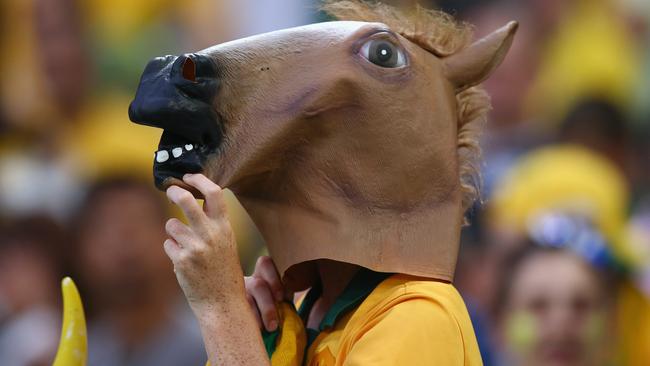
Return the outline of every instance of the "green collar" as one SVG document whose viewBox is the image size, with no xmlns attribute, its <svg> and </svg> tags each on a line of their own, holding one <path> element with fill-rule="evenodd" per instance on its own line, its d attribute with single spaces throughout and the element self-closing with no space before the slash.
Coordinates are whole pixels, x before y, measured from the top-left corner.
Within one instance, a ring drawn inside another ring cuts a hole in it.
<svg viewBox="0 0 650 366">
<path fill-rule="evenodd" d="M 328 311 L 319 325 L 318 329 L 306 329 L 308 337 L 307 348 L 308 348 L 321 331 L 333 327 L 339 318 L 361 304 L 365 299 L 381 282 L 392 274 L 386 273 L 375 272 L 365 268 L 361 268 L 354 276 L 343 292 Z M 299 315 L 305 322 L 315 302 L 322 295 L 322 289 L 320 284 L 311 288 L 305 297 L 298 311 Z M 263 330 L 262 335 L 267 352 L 270 358 L 275 348 L 276 341 L 279 334 L 279 330 L 272 332 L 267 332 Z"/>
<path fill-rule="evenodd" d="M 361 268 L 354 276 L 350 282 L 325 315 L 317 330 L 320 332 L 330 327 L 334 326 L 335 322 L 343 315 L 357 306 L 385 279 L 392 274 L 375 272 L 365 268 Z M 311 289 L 305 297 L 298 311 L 299 315 L 305 322 L 315 302 L 322 295 L 322 289 L 320 284 Z"/>
</svg>

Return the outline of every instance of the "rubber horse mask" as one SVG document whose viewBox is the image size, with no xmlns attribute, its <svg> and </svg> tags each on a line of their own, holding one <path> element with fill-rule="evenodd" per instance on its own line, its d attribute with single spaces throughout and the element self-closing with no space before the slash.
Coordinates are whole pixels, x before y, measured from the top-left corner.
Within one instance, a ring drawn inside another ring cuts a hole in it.
<svg viewBox="0 0 650 366">
<path fill-rule="evenodd" d="M 185 173 L 202 172 L 221 186 L 231 189 L 260 229 L 278 270 L 287 279 L 303 264 L 322 258 L 356 264 L 376 271 L 404 273 L 447 281 L 452 280 L 465 208 L 473 199 L 473 159 L 476 154 L 476 138 L 489 103 L 481 89 L 471 88 L 486 79 L 506 55 L 517 26 L 514 22 L 468 46 L 467 33 L 444 22 L 447 18 L 438 14 L 440 24 L 429 24 L 434 33 L 427 36 L 382 23 L 354 21 L 327 22 L 273 32 L 218 45 L 196 53 L 155 58 L 146 67 L 128 115 L 134 122 L 164 129 L 154 163 L 155 184 L 162 190 L 172 184 L 186 187 L 179 178 Z"/>
</svg>

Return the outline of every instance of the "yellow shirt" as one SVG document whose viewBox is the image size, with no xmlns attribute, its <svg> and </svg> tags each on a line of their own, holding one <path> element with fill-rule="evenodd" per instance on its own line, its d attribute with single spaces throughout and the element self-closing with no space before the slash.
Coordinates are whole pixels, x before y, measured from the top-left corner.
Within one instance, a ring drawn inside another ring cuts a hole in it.
<svg viewBox="0 0 650 366">
<path fill-rule="evenodd" d="M 320 331 L 307 350 L 304 365 L 313 366 L 325 366 L 344 365 L 348 366 L 387 365 L 435 365 L 450 366 L 459 365 L 470 366 L 483 365 L 470 319 L 463 301 L 456 289 L 451 284 L 399 274 L 388 277 L 384 276 L 378 279 L 383 280 L 375 287 L 376 281 L 367 291 L 357 288 L 360 281 L 356 277 L 325 317 L 319 330 L 307 330 L 313 333 Z M 366 271 L 365 277 L 379 275 L 374 272 Z M 299 313 L 304 313 L 304 303 Z"/>
</svg>

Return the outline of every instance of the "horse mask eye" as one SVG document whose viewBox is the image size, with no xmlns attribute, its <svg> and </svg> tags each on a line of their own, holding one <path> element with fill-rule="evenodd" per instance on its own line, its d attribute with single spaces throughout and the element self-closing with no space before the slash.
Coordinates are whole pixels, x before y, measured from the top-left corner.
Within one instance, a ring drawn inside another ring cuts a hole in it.
<svg viewBox="0 0 650 366">
<path fill-rule="evenodd" d="M 392 43 L 386 40 L 376 40 L 370 40 L 363 44 L 360 50 L 360 54 L 369 61 L 374 64 L 386 68 L 397 68 L 405 65 L 405 57 L 403 51 Z"/>
</svg>

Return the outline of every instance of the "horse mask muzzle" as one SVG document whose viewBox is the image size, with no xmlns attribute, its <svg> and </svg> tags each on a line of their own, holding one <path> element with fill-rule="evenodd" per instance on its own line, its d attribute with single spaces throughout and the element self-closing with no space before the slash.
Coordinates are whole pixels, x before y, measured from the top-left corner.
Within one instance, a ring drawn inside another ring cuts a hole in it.
<svg viewBox="0 0 650 366">
<path fill-rule="evenodd" d="M 213 103 L 219 84 L 217 69 L 214 63 L 208 56 L 197 54 L 187 54 L 179 56 L 171 56 L 157 57 L 148 63 L 142 75 L 135 97 L 129 108 L 129 119 L 138 124 L 156 127 L 164 130 L 157 150 L 154 156 L 154 175 L 156 187 L 164 189 L 169 178 L 181 179 L 184 174 L 202 172 L 204 164 L 210 154 L 214 154 L 219 146 L 223 136 L 221 124 Z"/>
</svg>

